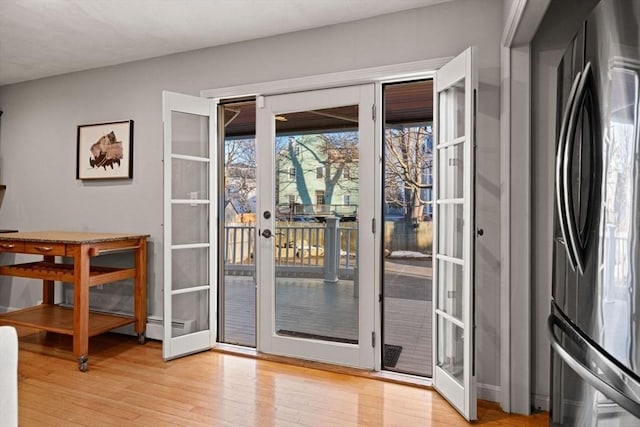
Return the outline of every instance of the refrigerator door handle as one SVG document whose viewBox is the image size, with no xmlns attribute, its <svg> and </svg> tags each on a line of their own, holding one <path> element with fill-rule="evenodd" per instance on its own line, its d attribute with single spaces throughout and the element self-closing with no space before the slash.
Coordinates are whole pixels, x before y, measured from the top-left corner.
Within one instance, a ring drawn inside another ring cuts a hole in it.
<svg viewBox="0 0 640 427">
<path fill-rule="evenodd" d="M 577 89 L 581 80 L 582 73 L 578 72 L 574 79 L 564 111 L 560 131 L 556 156 L 556 168 L 555 172 L 556 192 L 556 201 L 558 208 L 558 215 L 559 223 L 570 263 L 575 271 L 577 264 L 576 258 L 569 242 L 569 236 L 567 228 L 567 216 L 564 199 L 566 198 L 565 183 L 563 175 L 563 160 L 566 155 L 565 152 L 566 141 L 569 118 L 574 102 Z"/>
<path fill-rule="evenodd" d="M 551 313 L 548 318 L 548 326 L 547 333 L 552 348 L 563 360 L 569 366 L 583 379 L 606 397 L 625 409 L 636 417 L 640 418 L 640 401 L 634 398 L 633 393 L 628 385 L 623 388 L 628 388 L 628 394 L 610 382 L 606 375 L 607 371 L 612 372 L 614 368 L 625 376 L 626 381 L 617 381 L 618 385 L 633 384 L 637 390 L 640 386 L 640 379 L 617 361 L 603 349 L 581 332 L 558 310 L 561 316 Z M 562 345 L 554 330 L 555 326 L 559 327 L 575 344 L 590 351 L 603 361 L 602 372 L 596 372 L 590 368 L 578 358 L 571 354 L 570 350 Z"/>
<path fill-rule="evenodd" d="M 588 86 L 589 79 L 591 75 L 591 64 L 589 61 L 583 70 L 580 80 L 572 105 L 566 132 L 566 142 L 564 148 L 562 167 L 563 190 L 564 194 L 563 197 L 568 240 L 567 244 L 571 249 L 574 255 L 575 262 L 575 266 L 580 273 L 584 273 L 584 257 L 578 239 L 578 228 L 572 198 L 570 191 L 571 187 L 571 155 L 573 151 L 575 134 L 578 124 L 579 113 L 582 107 Z"/>
</svg>

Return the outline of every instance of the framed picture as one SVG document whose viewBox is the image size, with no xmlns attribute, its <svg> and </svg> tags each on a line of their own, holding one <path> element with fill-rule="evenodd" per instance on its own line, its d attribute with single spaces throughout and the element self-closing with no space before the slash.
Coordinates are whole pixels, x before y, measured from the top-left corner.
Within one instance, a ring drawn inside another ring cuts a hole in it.
<svg viewBox="0 0 640 427">
<path fill-rule="evenodd" d="M 133 120 L 84 125 L 78 125 L 77 136 L 77 163 L 76 178 L 81 180 L 104 179 L 131 179 L 133 175 Z"/>
</svg>

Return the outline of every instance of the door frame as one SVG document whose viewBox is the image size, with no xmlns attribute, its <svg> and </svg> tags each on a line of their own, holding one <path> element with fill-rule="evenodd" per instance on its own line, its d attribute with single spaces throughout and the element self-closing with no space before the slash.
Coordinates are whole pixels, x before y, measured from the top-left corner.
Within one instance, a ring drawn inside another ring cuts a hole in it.
<svg viewBox="0 0 640 427">
<path fill-rule="evenodd" d="M 372 346 L 371 335 L 375 326 L 375 294 L 371 288 L 364 287 L 357 292 L 358 312 L 358 344 L 349 344 L 320 340 L 306 340 L 278 335 L 275 331 L 276 306 L 275 299 L 275 289 L 277 280 L 273 259 L 274 244 L 273 239 L 260 236 L 260 230 L 275 230 L 275 215 L 264 216 L 263 211 L 275 212 L 274 195 L 276 177 L 273 173 L 274 166 L 275 117 L 293 112 L 319 109 L 345 105 L 358 105 L 359 160 L 358 176 L 375 174 L 375 151 L 372 146 L 375 142 L 374 134 L 375 124 L 370 112 L 375 96 L 373 83 L 349 86 L 260 97 L 257 102 L 256 121 L 256 147 L 258 163 L 257 174 L 258 185 L 257 216 L 257 259 L 258 287 L 257 346 L 259 351 L 291 357 L 297 357 L 365 369 L 373 369 L 376 348 Z M 375 187 L 368 179 L 359 180 L 358 229 L 358 259 L 365 260 L 374 258 L 375 236 L 370 226 L 375 216 Z M 354 286 L 374 282 L 374 270 L 357 268 L 356 273 L 360 279 L 354 278 Z"/>
<path fill-rule="evenodd" d="M 256 97 L 258 109 L 261 96 L 277 95 L 281 94 L 374 83 L 375 88 L 375 111 L 374 144 L 375 148 L 374 157 L 381 165 L 383 136 L 382 127 L 378 125 L 382 116 L 382 84 L 423 79 L 433 79 L 437 70 L 452 60 L 455 56 L 448 56 L 439 58 L 392 65 L 303 77 L 255 83 L 203 90 L 199 93 L 201 97 L 210 98 L 217 106 L 222 99 L 249 97 Z M 375 198 L 374 215 L 376 222 L 374 257 L 374 295 L 381 295 L 381 253 L 382 223 L 381 219 L 382 205 L 382 179 L 380 168 L 376 168 L 376 173 L 374 187 Z M 381 371 L 382 366 L 382 352 L 378 350 L 381 343 L 382 312 L 380 303 L 374 307 L 374 330 L 376 342 L 376 351 L 374 351 L 374 370 Z M 384 371 L 384 375 L 392 377 L 409 377 Z M 430 379 L 416 381 L 422 384 L 431 385 Z M 258 286 L 257 302 L 261 300 L 260 291 Z M 260 330 L 260 325 L 256 324 L 256 331 Z"/>
<path fill-rule="evenodd" d="M 438 181 L 442 171 L 441 153 L 452 147 L 461 147 L 464 167 L 462 173 L 462 194 L 442 194 L 442 182 L 436 182 L 433 200 L 434 207 L 433 268 L 433 295 L 434 305 L 432 317 L 434 359 L 433 385 L 469 422 L 477 418 L 476 366 L 475 297 L 476 293 L 475 278 L 476 231 L 475 222 L 475 154 L 477 145 L 475 132 L 477 101 L 477 53 L 475 48 L 469 47 L 436 73 L 434 84 L 434 173 Z M 452 230 L 442 226 L 446 221 L 439 222 L 440 206 L 462 207 L 462 250 L 460 254 L 453 254 L 440 248 L 441 239 L 440 234 Z M 440 284 L 441 266 L 446 264 L 462 266 L 462 294 L 459 298 L 462 304 L 461 313 L 451 313 L 451 301 L 441 301 L 442 289 L 449 290 Z M 453 331 L 456 327 L 463 331 L 463 375 L 462 380 L 454 378 L 450 371 L 439 365 L 441 343 L 448 343 L 447 348 L 451 346 Z M 452 125 L 452 113 L 448 106 L 448 97 L 444 98 L 446 105 L 441 104 L 441 94 L 456 86 L 458 82 L 463 82 L 464 88 L 462 107 L 464 112 L 463 133 L 442 136 L 442 121 L 446 124 L 445 129 L 450 129 Z M 442 331 L 439 327 L 441 320 L 451 324 Z"/>
<path fill-rule="evenodd" d="M 212 348 L 217 344 L 217 291 L 215 270 L 217 265 L 218 239 L 217 228 L 209 226 L 206 242 L 173 245 L 172 233 L 173 229 L 173 206 L 182 205 L 186 202 L 209 207 L 209 225 L 216 222 L 218 218 L 217 205 L 210 203 L 218 198 L 216 180 L 217 150 L 210 150 L 207 157 L 181 155 L 173 152 L 173 113 L 178 112 L 197 116 L 207 119 L 208 128 L 204 136 L 209 146 L 217 139 L 217 124 L 216 103 L 205 98 L 173 92 L 164 90 L 162 94 L 163 142 L 163 239 L 164 243 L 163 254 L 163 289 L 164 297 L 163 320 L 163 360 L 169 360 Z M 207 328 L 176 337 L 172 337 L 173 307 L 172 296 L 201 291 L 208 291 L 207 306 Z M 191 248 L 208 248 L 208 283 L 177 290 L 173 290 L 172 273 L 173 266 L 172 259 L 174 249 L 180 250 Z M 207 198 L 190 200 L 174 199 L 172 184 L 174 159 L 178 159 L 207 164 L 208 170 L 207 186 L 208 190 Z"/>
</svg>

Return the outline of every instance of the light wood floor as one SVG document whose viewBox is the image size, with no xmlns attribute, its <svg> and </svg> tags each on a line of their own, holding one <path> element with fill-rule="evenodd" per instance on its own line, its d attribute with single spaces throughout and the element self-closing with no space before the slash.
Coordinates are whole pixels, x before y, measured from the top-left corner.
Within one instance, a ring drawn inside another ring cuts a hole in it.
<svg viewBox="0 0 640 427">
<path fill-rule="evenodd" d="M 460 426 L 468 424 L 436 393 L 427 389 L 345 374 L 209 351 L 164 363 L 161 357 L 161 343 L 152 341 L 140 346 L 135 338 L 116 334 L 107 334 L 90 339 L 89 371 L 81 374 L 71 357 L 71 338 L 19 327 L 20 342 L 19 365 L 19 414 L 21 426 L 162 426 L 166 425 L 199 426 L 354 426 L 358 425 L 421 426 Z M 507 416 L 493 404 L 481 402 L 479 406 L 479 426 L 548 426 L 548 416 L 544 412 L 531 417 Z"/>
</svg>

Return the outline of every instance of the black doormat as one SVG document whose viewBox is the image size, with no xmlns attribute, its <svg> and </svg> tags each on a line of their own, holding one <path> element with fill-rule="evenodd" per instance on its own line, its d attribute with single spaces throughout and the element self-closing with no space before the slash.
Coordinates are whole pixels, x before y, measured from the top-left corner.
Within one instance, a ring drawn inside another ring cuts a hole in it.
<svg viewBox="0 0 640 427">
<path fill-rule="evenodd" d="M 277 333 L 278 335 L 282 335 L 299 338 L 312 339 L 334 342 L 353 344 L 357 344 L 358 340 L 346 338 L 334 337 L 322 335 L 308 333 L 296 331 L 288 330 L 278 330 Z"/>
<path fill-rule="evenodd" d="M 402 350 L 402 346 L 393 345 L 385 344 L 383 350 L 383 366 L 386 368 L 390 368 L 395 367 L 398 361 L 400 354 Z"/>
</svg>

